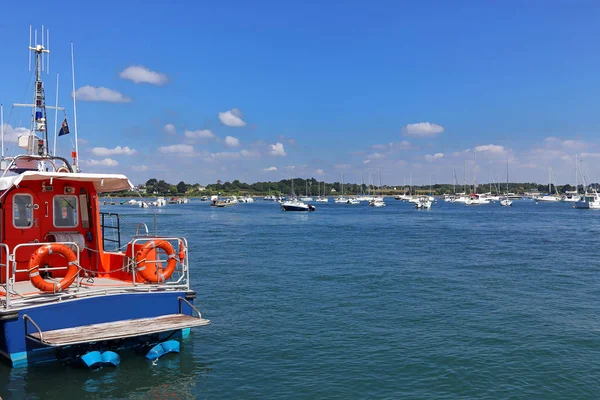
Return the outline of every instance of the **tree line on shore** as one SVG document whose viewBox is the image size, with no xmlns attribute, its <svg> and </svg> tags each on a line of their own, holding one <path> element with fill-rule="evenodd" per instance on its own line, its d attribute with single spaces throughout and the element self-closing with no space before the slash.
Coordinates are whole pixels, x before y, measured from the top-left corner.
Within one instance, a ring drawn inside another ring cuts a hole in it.
<svg viewBox="0 0 600 400">
<path fill-rule="evenodd" d="M 204 187 L 199 184 L 189 184 L 182 181 L 176 184 L 172 184 L 165 181 L 152 178 L 144 184 L 137 186 L 138 191 L 144 195 L 179 196 L 188 196 L 192 197 L 216 195 L 254 195 L 261 196 L 269 194 L 276 195 L 289 195 L 292 190 L 292 183 L 290 179 L 286 179 L 275 182 L 258 182 L 250 184 L 235 180 L 231 182 L 217 182 Z M 347 183 L 343 184 L 340 182 L 326 183 L 312 179 L 294 178 L 294 192 L 298 195 L 337 195 L 341 194 L 354 195 L 364 193 L 372 193 L 392 195 L 407 193 L 411 190 L 413 194 L 431 194 L 436 195 L 451 194 L 455 191 L 460 192 L 472 192 L 472 187 L 455 186 L 451 184 L 415 185 L 408 187 L 388 185 L 376 186 L 369 186 L 365 184 Z M 508 192 L 519 194 L 535 191 L 542 193 L 548 192 L 548 185 L 544 185 L 533 183 L 508 183 Z M 478 186 L 478 193 L 490 192 L 497 193 L 506 193 L 506 184 L 494 184 L 484 183 Z M 576 190 L 574 186 L 566 185 L 551 186 L 551 193 L 563 193 Z M 121 192 L 121 196 L 131 196 L 138 195 L 136 191 Z M 578 188 L 581 194 L 584 190 L 581 184 Z"/>
</svg>

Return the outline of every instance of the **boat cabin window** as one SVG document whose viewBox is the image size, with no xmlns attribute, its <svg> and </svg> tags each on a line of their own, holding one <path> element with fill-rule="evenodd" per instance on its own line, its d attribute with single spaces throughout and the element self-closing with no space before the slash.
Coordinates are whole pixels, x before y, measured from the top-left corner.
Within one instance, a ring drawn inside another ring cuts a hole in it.
<svg viewBox="0 0 600 400">
<path fill-rule="evenodd" d="M 54 227 L 78 227 L 78 200 L 77 196 L 71 195 L 56 195 L 53 200 L 53 209 Z"/>
<path fill-rule="evenodd" d="M 13 224 L 15 228 L 28 228 L 32 227 L 33 223 L 33 197 L 28 194 L 15 194 L 13 197 Z"/>
</svg>

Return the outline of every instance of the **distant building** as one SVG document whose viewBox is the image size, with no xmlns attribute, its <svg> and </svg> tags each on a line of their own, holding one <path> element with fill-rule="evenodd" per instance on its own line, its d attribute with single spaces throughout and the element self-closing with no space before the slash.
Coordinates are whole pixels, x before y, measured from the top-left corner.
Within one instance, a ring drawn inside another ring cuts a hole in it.
<svg viewBox="0 0 600 400">
<path fill-rule="evenodd" d="M 197 188 L 198 191 L 205 191 L 206 189 L 206 187 L 201 185 L 200 184 Z"/>
<path fill-rule="evenodd" d="M 337 191 L 333 188 L 331 188 L 331 192 L 334 193 Z"/>
</svg>

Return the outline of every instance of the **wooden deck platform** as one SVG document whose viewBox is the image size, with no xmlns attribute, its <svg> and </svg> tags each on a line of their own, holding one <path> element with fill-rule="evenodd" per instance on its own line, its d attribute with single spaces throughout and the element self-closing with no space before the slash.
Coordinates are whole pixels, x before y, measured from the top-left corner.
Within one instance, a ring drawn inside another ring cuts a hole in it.
<svg viewBox="0 0 600 400">
<path fill-rule="evenodd" d="M 174 314 L 150 318 L 136 319 L 90 325 L 79 327 L 48 331 L 36 332 L 31 332 L 36 329 L 30 324 L 28 338 L 47 346 L 56 347 L 109 340 L 133 337 L 206 325 L 210 324 L 209 320 L 182 314 Z"/>
</svg>

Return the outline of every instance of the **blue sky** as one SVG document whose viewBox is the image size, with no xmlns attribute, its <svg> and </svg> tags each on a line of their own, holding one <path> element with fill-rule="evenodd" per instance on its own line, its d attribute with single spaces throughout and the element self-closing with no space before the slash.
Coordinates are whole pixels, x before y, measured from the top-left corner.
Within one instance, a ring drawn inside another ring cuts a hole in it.
<svg viewBox="0 0 600 400">
<path fill-rule="evenodd" d="M 11 103 L 30 101 L 26 51 L 29 24 L 50 28 L 51 73 L 45 76 L 48 104 L 54 104 L 56 72 L 60 73 L 60 102 L 73 126 L 70 71 L 70 41 L 75 42 L 77 103 L 82 168 L 89 172 L 123 172 L 137 183 L 153 177 L 175 183 L 181 180 L 206 184 L 218 180 L 277 180 L 288 177 L 293 164 L 297 176 L 331 180 L 360 181 L 360 174 L 381 174 L 383 183 L 401 185 L 411 174 L 414 183 L 452 182 L 454 165 L 461 182 L 466 159 L 468 180 L 473 181 L 475 153 L 477 158 L 478 181 L 504 180 L 506 156 L 510 159 L 510 180 L 547 182 L 548 167 L 552 167 L 557 184 L 574 181 L 574 154 L 579 154 L 590 180 L 600 181 L 600 122 L 598 118 L 600 85 L 600 7 L 597 2 L 544 2 L 338 1 L 323 2 L 235 1 L 153 3 L 145 1 L 108 1 L 94 3 L 64 1 L 59 8 L 47 2 L 5 3 L 1 25 L 0 102 L 5 104 L 5 119 L 12 138 L 29 120 L 25 110 L 10 112 Z M 58 148 L 68 153 L 72 138 L 62 137 Z"/>
</svg>

